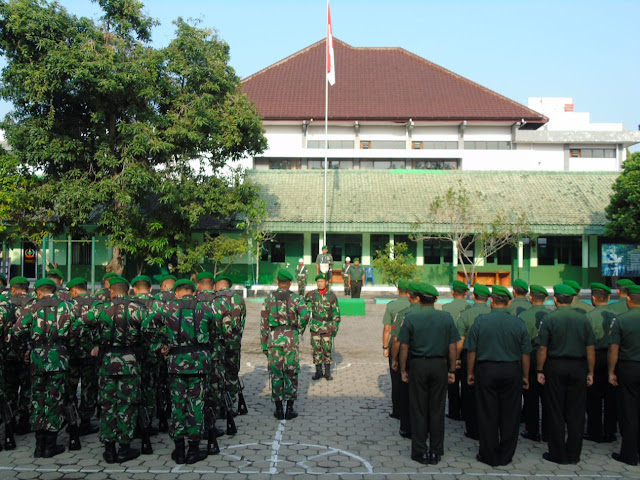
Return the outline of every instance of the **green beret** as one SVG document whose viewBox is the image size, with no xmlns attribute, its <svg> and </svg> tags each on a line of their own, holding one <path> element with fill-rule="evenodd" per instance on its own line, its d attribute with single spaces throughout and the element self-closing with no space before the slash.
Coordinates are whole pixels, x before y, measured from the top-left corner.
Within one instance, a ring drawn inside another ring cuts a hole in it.
<svg viewBox="0 0 640 480">
<path fill-rule="evenodd" d="M 103 282 L 107 280 L 112 277 L 116 276 L 120 276 L 117 273 L 113 272 L 108 272 L 103 275 L 102 280 Z"/>
<path fill-rule="evenodd" d="M 458 280 L 454 280 L 451 285 L 452 290 L 461 291 L 465 291 L 465 292 L 469 290 L 468 284 L 464 282 Z"/>
<path fill-rule="evenodd" d="M 409 288 L 409 281 L 404 279 L 400 279 L 397 283 L 397 288 L 401 290 L 408 290 Z"/>
<path fill-rule="evenodd" d="M 88 282 L 82 277 L 76 277 L 68 282 L 66 286 L 69 289 L 79 285 L 83 285 L 86 286 Z"/>
<path fill-rule="evenodd" d="M 150 286 L 152 283 L 152 282 L 149 276 L 145 275 L 141 275 L 134 277 L 131 281 L 131 285 L 135 285 L 136 283 L 141 281 L 149 283 Z"/>
<path fill-rule="evenodd" d="M 601 283 L 595 282 L 594 282 L 589 285 L 592 291 L 597 290 L 602 290 L 608 293 L 609 295 L 611 292 L 611 288 Z"/>
<path fill-rule="evenodd" d="M 317 281 L 318 279 L 322 279 L 327 280 L 327 275 L 325 274 L 318 274 L 315 278 L 314 280 Z"/>
<path fill-rule="evenodd" d="M 617 283 L 617 287 L 622 287 L 626 288 L 627 287 L 637 285 L 632 280 L 628 279 L 619 279 Z"/>
<path fill-rule="evenodd" d="M 129 286 L 129 283 L 124 277 L 118 276 L 114 277 L 113 276 L 110 280 L 110 286 L 123 283 Z"/>
<path fill-rule="evenodd" d="M 580 293 L 581 287 L 581 285 L 577 282 L 573 280 L 566 280 L 562 282 L 564 283 L 562 284 L 567 285 L 574 289 L 577 292 L 575 293 Z M 555 292 L 555 287 L 554 290 Z"/>
<path fill-rule="evenodd" d="M 511 299 L 513 298 L 512 294 L 509 290 L 509 289 L 501 285 L 493 285 L 492 288 L 492 294 L 506 296 Z"/>
<path fill-rule="evenodd" d="M 198 274 L 196 278 L 196 281 L 199 282 L 204 279 L 209 279 L 213 280 L 214 279 L 214 275 L 212 273 L 208 272 L 202 272 Z"/>
<path fill-rule="evenodd" d="M 640 292 L 640 285 L 637 285 L 633 284 L 635 285 L 630 285 L 627 287 L 628 293 L 635 294 L 639 294 Z"/>
<path fill-rule="evenodd" d="M 62 279 L 64 278 L 63 274 L 62 273 L 59 269 L 52 269 L 48 271 L 47 276 L 48 277 L 52 276 L 56 276 Z"/>
<path fill-rule="evenodd" d="M 195 292 L 197 289 L 195 283 L 188 279 L 179 279 L 181 280 L 177 280 L 173 288 L 174 293 L 175 293 L 176 289 L 181 286 L 187 286 L 193 290 Z"/>
<path fill-rule="evenodd" d="M 436 297 L 440 296 L 438 291 L 433 285 L 426 283 L 422 282 L 424 283 L 419 283 L 419 288 L 418 293 L 426 295 L 430 295 Z"/>
<path fill-rule="evenodd" d="M 223 274 L 216 276 L 214 282 L 216 283 L 220 281 L 224 280 L 228 281 L 231 286 L 233 283 L 230 277 Z"/>
<path fill-rule="evenodd" d="M 6 276 L 4 274 L 0 274 L 0 281 L 6 285 L 7 283 Z"/>
<path fill-rule="evenodd" d="M 34 288 L 36 290 L 45 285 L 52 286 L 56 289 L 57 285 L 52 279 L 48 278 L 42 278 L 35 283 Z"/>
<path fill-rule="evenodd" d="M 321 247 L 321 250 L 327 249 L 329 248 L 325 245 Z"/>
<path fill-rule="evenodd" d="M 555 294 L 562 295 L 574 296 L 578 293 L 574 287 L 566 283 L 562 284 L 556 285 L 553 288 Z"/>
<path fill-rule="evenodd" d="M 517 287 L 522 289 L 526 291 L 529 291 L 529 286 L 527 282 L 522 279 L 516 279 L 512 284 L 513 287 Z"/>
<path fill-rule="evenodd" d="M 167 280 L 172 280 L 177 281 L 177 277 L 173 275 L 169 274 L 166 275 L 161 278 L 161 283 Z"/>
<path fill-rule="evenodd" d="M 420 291 L 420 282 L 410 281 L 407 286 L 407 290 L 415 293 L 419 293 Z"/>
<path fill-rule="evenodd" d="M 533 283 L 530 287 L 530 292 L 533 293 L 540 293 L 548 296 L 549 295 L 548 291 L 545 287 L 538 285 L 533 285 Z"/>
<path fill-rule="evenodd" d="M 481 296 L 489 297 L 491 294 L 490 290 L 486 285 L 480 284 L 474 284 L 473 287 L 474 294 Z"/>
<path fill-rule="evenodd" d="M 293 281 L 294 279 L 292 273 L 285 269 L 282 269 L 278 271 L 277 275 L 277 279 L 280 280 L 284 280 Z"/>
<path fill-rule="evenodd" d="M 355 257 L 354 260 L 354 264 L 357 260 L 359 263 L 360 259 L 359 257 Z"/>
<path fill-rule="evenodd" d="M 13 277 L 10 281 L 10 286 L 12 287 L 15 285 L 26 285 L 28 286 L 30 282 L 29 281 L 26 277 L 22 276 L 16 276 L 18 277 Z"/>
</svg>

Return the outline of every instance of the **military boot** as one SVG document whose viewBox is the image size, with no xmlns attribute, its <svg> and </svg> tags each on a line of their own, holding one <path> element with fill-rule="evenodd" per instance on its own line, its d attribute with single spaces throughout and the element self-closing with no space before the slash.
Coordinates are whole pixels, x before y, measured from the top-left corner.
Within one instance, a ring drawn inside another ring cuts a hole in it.
<svg viewBox="0 0 640 480">
<path fill-rule="evenodd" d="M 36 442 L 34 454 L 34 458 L 42 458 L 43 454 L 45 438 L 44 432 L 42 431 L 37 431 L 35 432 Z"/>
<path fill-rule="evenodd" d="M 330 364 L 325 364 L 325 369 L 324 378 L 329 381 L 332 380 L 333 380 L 333 378 L 331 374 L 331 364 L 329 363 Z"/>
<path fill-rule="evenodd" d="M 138 458 L 140 454 L 140 450 L 131 448 L 129 443 L 121 443 L 118 450 L 117 459 L 118 463 L 124 463 L 124 462 Z"/>
<path fill-rule="evenodd" d="M 288 400 L 286 406 L 286 408 L 285 419 L 290 420 L 297 417 L 298 415 L 297 411 L 293 408 L 294 402 L 294 400 Z"/>
<path fill-rule="evenodd" d="M 100 428 L 96 425 L 92 424 L 90 420 L 81 420 L 81 423 L 79 427 L 79 435 L 81 436 L 85 436 L 91 434 L 98 433 L 99 429 Z"/>
<path fill-rule="evenodd" d="M 275 402 L 276 408 L 274 415 L 278 420 L 281 420 L 285 418 L 285 414 L 284 414 L 282 401 L 279 400 Z"/>
<path fill-rule="evenodd" d="M 117 453 L 116 449 L 115 442 L 105 442 L 105 450 L 103 453 L 103 457 L 106 463 L 111 464 L 116 463 L 117 461 Z"/>
<path fill-rule="evenodd" d="M 185 464 L 185 442 L 184 438 L 182 438 L 174 441 L 175 448 L 170 457 L 178 464 Z"/>
<path fill-rule="evenodd" d="M 145 455 L 148 455 L 153 454 L 153 451 L 151 443 L 151 438 L 150 440 L 151 434 L 150 429 L 145 429 L 143 432 L 141 449 L 141 453 Z"/>
<path fill-rule="evenodd" d="M 220 449 L 217 440 L 217 434 L 215 428 L 210 428 L 207 432 L 207 454 L 211 455 L 220 454 Z"/>
<path fill-rule="evenodd" d="M 44 431 L 44 446 L 42 454 L 42 458 L 51 458 L 65 451 L 65 446 L 57 444 L 57 432 L 52 432 Z"/>
<path fill-rule="evenodd" d="M 189 448 L 186 457 L 185 462 L 188 464 L 193 464 L 199 461 L 201 461 L 207 458 L 207 452 L 203 450 L 200 450 L 199 445 L 200 441 L 189 441 Z"/>
<path fill-rule="evenodd" d="M 79 430 L 79 426 L 74 426 L 76 427 L 70 426 L 69 447 L 69 451 L 77 451 L 81 449 L 80 437 Z"/>
<path fill-rule="evenodd" d="M 16 445 L 12 423 L 8 422 L 5 426 L 5 436 L 4 449 L 8 451 L 16 449 Z"/>
<path fill-rule="evenodd" d="M 23 415 L 19 417 L 19 419 L 15 428 L 15 433 L 19 435 L 23 435 L 31 432 L 31 428 L 29 420 L 29 416 Z"/>
<path fill-rule="evenodd" d="M 322 365 L 320 364 L 316 364 L 318 365 L 315 365 L 316 370 L 314 375 L 312 377 L 311 376 L 312 380 L 318 380 L 323 377 L 322 369 Z"/>
</svg>

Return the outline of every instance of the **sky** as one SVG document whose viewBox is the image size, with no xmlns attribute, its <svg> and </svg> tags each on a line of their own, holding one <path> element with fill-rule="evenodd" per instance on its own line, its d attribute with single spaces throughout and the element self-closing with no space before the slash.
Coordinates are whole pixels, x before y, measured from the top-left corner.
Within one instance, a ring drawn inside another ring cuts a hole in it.
<svg viewBox="0 0 640 480">
<path fill-rule="evenodd" d="M 334 37 L 356 47 L 401 47 L 525 105 L 529 97 L 573 97 L 576 111 L 591 112 L 591 122 L 624 123 L 629 130 L 637 130 L 640 123 L 640 43 L 636 34 L 640 10 L 640 0 L 511 0 L 507 1 L 495 0 L 332 0 L 331 9 Z M 154 29 L 153 42 L 158 48 L 167 45 L 173 37 L 174 28 L 171 22 L 178 17 L 199 19 L 202 27 L 213 28 L 231 47 L 231 64 L 242 79 L 324 38 L 326 34 L 326 0 L 143 0 L 146 13 L 161 23 Z M 74 14 L 98 19 L 101 14 L 98 5 L 88 0 L 60 0 L 61 4 Z M 10 104 L 0 102 L 0 117 L 9 111 Z"/>
</svg>

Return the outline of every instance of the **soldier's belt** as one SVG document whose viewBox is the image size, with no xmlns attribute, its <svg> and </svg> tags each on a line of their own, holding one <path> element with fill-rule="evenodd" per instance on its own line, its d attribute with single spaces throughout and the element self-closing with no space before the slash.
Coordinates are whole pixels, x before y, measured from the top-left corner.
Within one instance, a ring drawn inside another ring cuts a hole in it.
<svg viewBox="0 0 640 480">
<path fill-rule="evenodd" d="M 193 353 L 200 352 L 211 352 L 211 346 L 207 344 L 196 344 L 194 345 L 182 346 L 178 347 L 174 347 L 170 348 L 169 353 L 172 354 Z"/>
<path fill-rule="evenodd" d="M 273 326 L 269 328 L 272 330 L 280 330 L 284 329 L 297 330 L 298 328 L 298 326 L 290 325 L 280 325 L 276 326 Z"/>
<path fill-rule="evenodd" d="M 106 354 L 107 353 L 116 353 L 129 354 L 136 355 L 136 351 L 135 351 L 134 347 L 128 346 L 116 346 L 106 345 L 99 348 Z"/>
</svg>

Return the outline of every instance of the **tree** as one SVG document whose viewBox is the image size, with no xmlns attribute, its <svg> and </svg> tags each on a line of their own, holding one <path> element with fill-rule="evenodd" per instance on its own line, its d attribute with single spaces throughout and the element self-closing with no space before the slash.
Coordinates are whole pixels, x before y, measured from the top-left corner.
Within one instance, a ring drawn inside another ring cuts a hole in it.
<svg viewBox="0 0 640 480">
<path fill-rule="evenodd" d="M 205 270 L 203 263 L 206 259 L 214 263 L 214 276 L 224 273 L 238 258 L 246 254 L 249 251 L 248 240 L 245 236 L 233 237 L 226 235 L 219 235 L 214 237 L 206 234 L 204 242 L 193 247 L 184 252 L 178 252 L 178 271 L 182 273 L 189 273 L 196 274 Z M 218 268 L 224 263 L 226 265 L 221 269 Z"/>
<path fill-rule="evenodd" d="M 41 181 L 33 195 L 38 201 L 36 212 L 49 218 L 52 232 L 80 232 L 94 219 L 100 233 L 107 236 L 113 249 L 113 260 L 107 270 L 122 272 L 125 254 L 137 259 L 139 267 L 145 263 L 160 264 L 190 244 L 191 234 L 204 216 L 242 215 L 246 205 L 256 203 L 257 188 L 242 184 L 242 176 L 222 177 L 221 170 L 230 161 L 262 152 L 266 144 L 259 116 L 241 90 L 239 79 L 229 64 L 229 46 L 212 31 L 180 19 L 176 20 L 176 36 L 166 48 L 155 49 L 150 46 L 151 31 L 156 22 L 142 13 L 143 4 L 135 0 L 98 0 L 105 14 L 99 23 L 72 15 L 56 3 L 34 0 L 12 0 L 0 3 L 0 51 L 8 62 L 3 70 L 0 95 L 15 106 L 1 126 L 20 166 L 40 175 Z"/>
<path fill-rule="evenodd" d="M 436 197 L 430 205 L 428 219 L 415 221 L 413 238 L 447 241 L 454 244 L 458 253 L 458 263 L 462 265 L 463 273 L 467 282 L 473 281 L 477 267 L 488 257 L 497 253 L 500 249 L 515 245 L 520 239 L 529 235 L 529 225 L 525 214 L 509 211 L 491 211 L 487 209 L 473 209 L 472 205 L 481 205 L 482 199 L 480 192 L 470 192 L 460 183 L 457 188 L 450 187 L 445 194 Z"/>
<path fill-rule="evenodd" d="M 640 243 L 640 152 L 636 152 L 627 157 L 624 163 L 622 172 L 613 185 L 613 192 L 611 196 L 609 205 L 605 209 L 606 217 L 609 222 L 606 226 L 605 235 L 610 236 L 619 237 L 629 242 Z"/>
<path fill-rule="evenodd" d="M 407 254 L 408 247 L 406 243 L 401 242 L 393 245 L 389 243 L 385 247 L 384 252 L 377 250 L 373 265 L 380 274 L 383 282 L 390 283 L 396 285 L 400 279 L 412 280 L 417 280 L 419 272 L 417 265 L 413 262 L 414 258 L 412 254 Z"/>
</svg>

